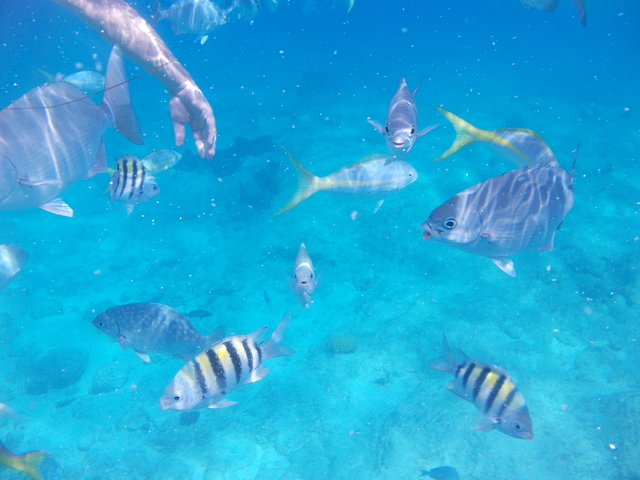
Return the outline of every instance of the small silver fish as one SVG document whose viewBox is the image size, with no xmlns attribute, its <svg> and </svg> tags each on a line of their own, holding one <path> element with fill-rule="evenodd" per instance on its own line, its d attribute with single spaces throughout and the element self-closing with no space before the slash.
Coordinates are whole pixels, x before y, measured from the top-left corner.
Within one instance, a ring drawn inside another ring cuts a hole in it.
<svg viewBox="0 0 640 480">
<path fill-rule="evenodd" d="M 238 20 L 251 21 L 261 12 L 262 4 L 260 0 L 233 0 L 229 9 L 228 17 L 236 17 Z"/>
<path fill-rule="evenodd" d="M 483 421 L 474 428 L 480 430 L 490 430 L 495 429 L 515 438 L 529 440 L 533 438 L 533 428 L 528 408 L 524 399 L 509 375 L 505 372 L 501 368 L 471 359 L 459 349 L 464 358 L 463 362 L 459 364 L 451 352 L 446 338 L 443 333 L 443 346 L 445 357 L 429 362 L 429 367 L 449 373 L 456 378 L 446 385 L 448 390 L 462 398 L 474 404 L 484 415 Z"/>
<path fill-rule="evenodd" d="M 557 5 L 559 0 L 521 0 L 521 3 L 526 6 L 535 8 L 543 10 L 552 13 L 555 9 Z M 586 27 L 586 0 L 573 0 L 574 5 L 578 14 L 579 19 L 582 25 Z"/>
<path fill-rule="evenodd" d="M 107 67 L 106 82 L 107 88 L 101 105 L 97 105 L 87 98 L 82 90 L 67 82 L 49 83 L 31 90 L 0 112 L 0 182 L 0 210 L 16 210 L 37 207 L 58 215 L 73 216 L 73 210 L 57 196 L 71 185 L 82 179 L 107 170 L 103 133 L 112 126 L 134 143 L 142 144 L 142 138 L 135 114 L 132 109 L 120 49 L 114 46 Z"/>
<path fill-rule="evenodd" d="M 357 162 L 341 169 L 325 177 L 317 177 L 303 167 L 290 152 L 284 149 L 296 170 L 298 182 L 297 188 L 292 197 L 275 215 L 279 215 L 291 209 L 310 196 L 319 191 L 326 191 L 344 193 L 356 196 L 384 196 L 392 192 L 401 190 L 415 181 L 418 175 L 415 169 L 409 164 L 403 161 L 397 161 L 387 164 L 389 156 L 378 153 L 366 156 Z"/>
<path fill-rule="evenodd" d="M 47 78 L 48 82 L 56 82 L 63 81 L 70 83 L 83 91 L 87 95 L 92 95 L 103 91 L 105 86 L 105 76 L 95 71 L 89 70 L 80 71 L 66 76 L 62 74 L 58 74 L 54 76 L 42 70 L 38 70 Z"/>
<path fill-rule="evenodd" d="M 501 155 L 511 161 L 518 166 L 523 166 L 538 163 L 550 163 L 557 162 L 555 155 L 541 137 L 533 130 L 517 128 L 508 128 L 489 131 L 477 128 L 461 118 L 442 108 L 435 106 L 453 125 L 456 132 L 456 138 L 451 146 L 441 155 L 434 160 L 438 161 L 443 159 L 474 142 L 483 142 L 487 144 Z"/>
<path fill-rule="evenodd" d="M 214 2 L 210 0 L 179 0 L 166 9 L 162 8 L 157 0 L 154 0 L 154 11 L 152 25 L 163 19 L 167 19 L 172 25 L 175 34 L 191 33 L 205 35 L 227 23 L 229 11 L 224 9 Z M 201 41 L 202 44 L 207 39 L 203 37 L 204 41 Z"/>
<path fill-rule="evenodd" d="M 237 403 L 226 399 L 227 395 L 240 386 L 258 381 L 265 377 L 269 370 L 263 363 L 267 359 L 294 354 L 292 349 L 281 343 L 285 332 L 291 320 L 291 312 L 282 318 L 271 337 L 266 343 L 262 341 L 267 328 L 263 327 L 248 335 L 238 335 L 225 338 L 217 342 L 199 354 L 185 365 L 166 388 L 160 402 L 160 409 L 187 410 L 198 408 L 224 408 Z"/>
<path fill-rule="evenodd" d="M 161 149 L 153 152 L 141 160 L 134 155 L 123 155 L 116 160 L 116 169 L 110 171 L 112 175 L 109 186 L 111 203 L 120 202 L 124 203 L 127 210 L 127 216 L 131 213 L 136 205 L 146 202 L 160 193 L 154 174 L 158 174 L 178 163 L 181 158 L 181 154 L 169 149 Z"/>
<path fill-rule="evenodd" d="M 384 128 L 381 124 L 368 118 L 369 123 L 378 131 L 384 135 L 386 144 L 391 156 L 387 161 L 388 164 L 397 159 L 403 160 L 412 148 L 417 138 L 427 133 L 439 125 L 432 125 L 418 132 L 418 112 L 414 97 L 418 90 L 420 85 L 412 92 L 408 87 L 405 79 L 401 78 L 398 89 L 392 98 L 389 104 Z"/>
<path fill-rule="evenodd" d="M 156 353 L 171 354 L 186 360 L 190 359 L 200 350 L 223 337 L 225 331 L 221 326 L 211 334 L 205 337 L 198 332 L 184 315 L 169 306 L 153 303 L 132 303 L 110 308 L 96 317 L 92 322 L 94 326 L 113 340 L 119 343 L 123 350 L 130 348 L 144 361 L 148 363 L 150 359 L 148 353 Z"/>
<path fill-rule="evenodd" d="M 28 258 L 27 252 L 23 249 L 15 245 L 8 244 L 0 245 L 0 289 L 4 289 L 21 269 Z"/>
<path fill-rule="evenodd" d="M 294 267 L 294 272 L 293 289 L 298 299 L 301 306 L 308 308 L 312 300 L 312 296 L 315 290 L 317 283 L 314 271 L 314 267 L 305 245 L 302 243 L 297 254 Z"/>
</svg>

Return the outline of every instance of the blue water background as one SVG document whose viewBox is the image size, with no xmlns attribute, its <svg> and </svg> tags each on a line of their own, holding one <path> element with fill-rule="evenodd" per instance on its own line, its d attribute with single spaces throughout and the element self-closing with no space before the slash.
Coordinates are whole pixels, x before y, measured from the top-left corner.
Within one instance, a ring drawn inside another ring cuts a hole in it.
<svg viewBox="0 0 640 480">
<path fill-rule="evenodd" d="M 39 210 L 0 212 L 0 242 L 21 245 L 31 256 L 24 268 L 0 295 L 0 312 L 12 321 L 0 330 L 0 400 L 22 415 L 22 424 L 0 426 L 0 439 L 15 452 L 44 448 L 54 454 L 42 464 L 45 479 L 405 479 L 442 464 L 456 467 L 463 479 L 638 478 L 640 474 L 638 317 L 640 313 L 639 236 L 640 61 L 640 5 L 636 0 L 588 1 L 588 26 L 581 27 L 570 0 L 562 0 L 553 14 L 523 7 L 518 0 L 385 2 L 358 0 L 348 15 L 344 1 L 284 1 L 273 14 L 265 9 L 252 24 L 237 21 L 214 32 L 203 46 L 191 35 L 175 35 L 166 20 L 156 26 L 162 37 L 195 78 L 216 111 L 219 150 L 236 156 L 224 166 L 194 157 L 191 137 L 185 144 L 181 164 L 157 178 L 162 193 L 127 216 L 101 193 L 109 182 L 106 174 L 76 184 L 61 196 L 76 212 L 71 220 Z M 516 255 L 516 279 L 503 274 L 488 259 L 422 240 L 419 226 L 435 207 L 462 189 L 513 168 L 485 145 L 472 145 L 440 163 L 431 162 L 454 140 L 454 130 L 429 104 L 440 105 L 482 128 L 524 127 L 541 134 L 567 169 L 580 142 L 575 182 L 576 202 L 556 237 L 556 250 Z M 269 376 L 230 395 L 239 404 L 226 409 L 200 411 L 197 419 L 158 409 L 158 399 L 182 362 L 157 354 L 148 366 L 91 327 L 93 317 L 111 306 L 135 301 L 156 301 L 184 311 L 204 308 L 214 316 L 192 321 L 203 334 L 224 323 L 229 333 L 248 333 L 263 325 L 274 326 L 285 311 L 293 310 L 294 318 L 285 339 L 297 354 L 269 361 Z M 381 121 L 401 76 L 414 88 L 422 79 L 417 98 L 421 126 L 440 122 L 438 129 L 419 139 L 408 159 L 420 173 L 417 182 L 389 198 L 374 216 L 375 200 L 317 194 L 283 216 L 273 216 L 294 190 L 295 178 L 281 143 L 315 174 L 325 175 L 367 154 L 385 150 L 383 138 L 366 121 L 367 116 Z M 0 105 L 4 106 L 46 80 L 37 70 L 64 74 L 106 63 L 110 47 L 90 28 L 55 3 L 41 0 L 7 6 L 0 19 Z M 480 418 L 474 407 L 446 391 L 447 375 L 427 368 L 427 362 L 440 354 L 442 330 L 471 357 L 505 368 L 529 403 L 536 437 L 529 442 L 471 428 Z M 112 130 L 104 136 L 110 165 L 118 155 L 175 147 L 165 90 L 148 75 L 129 84 L 145 138 L 145 146 L 133 146 Z M 36 361 L 52 350 L 73 368 L 73 353 L 90 355 L 80 381 L 36 395 L 27 387 L 42 366 Z M 321 277 L 311 309 L 300 308 L 288 284 L 299 243 L 304 241 Z M 359 342 L 354 353 L 338 354 L 326 340 L 332 335 L 348 335 Z M 93 386 L 106 381 L 117 389 L 97 394 Z M 23 478 L 16 472 L 0 471 L 1 479 Z M 237 137 L 261 141 L 249 150 Z M 133 4 L 149 18 L 150 3 Z M 141 72 L 127 61 L 129 75 Z"/>
</svg>

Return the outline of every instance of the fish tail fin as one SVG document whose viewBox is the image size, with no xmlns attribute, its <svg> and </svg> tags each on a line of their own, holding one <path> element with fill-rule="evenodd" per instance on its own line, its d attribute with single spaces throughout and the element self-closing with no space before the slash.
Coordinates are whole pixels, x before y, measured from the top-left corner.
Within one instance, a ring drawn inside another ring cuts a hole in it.
<svg viewBox="0 0 640 480">
<path fill-rule="evenodd" d="M 275 215 L 279 215 L 293 208 L 307 198 L 314 194 L 318 190 L 317 185 L 318 178 L 310 172 L 301 164 L 297 160 L 289 151 L 282 147 L 295 167 L 297 175 L 297 186 L 295 191 L 291 198 Z"/>
<path fill-rule="evenodd" d="M 262 347 L 263 358 L 266 359 L 290 355 L 296 352 L 295 351 L 282 343 L 283 336 L 289 326 L 292 316 L 291 312 L 287 312 L 282 318 L 271 336 L 263 348 Z"/>
<path fill-rule="evenodd" d="M 445 335 L 443 331 L 443 347 L 444 355 L 441 357 L 433 360 L 428 363 L 428 366 L 437 370 L 443 371 L 451 374 L 455 376 L 455 374 L 458 364 L 453 355 L 447 341 L 447 340 Z"/>
<path fill-rule="evenodd" d="M 51 455 L 48 451 L 37 450 L 14 456 L 12 464 L 8 466 L 21 471 L 30 477 L 36 480 L 44 480 L 39 470 L 40 464 L 44 458 Z"/>
<path fill-rule="evenodd" d="M 570 178 L 570 185 L 573 186 L 573 185 L 575 170 L 576 163 L 580 147 L 580 142 L 578 142 L 577 146 L 574 153 L 574 157 L 572 167 Z"/>
<path fill-rule="evenodd" d="M 139 145 L 143 144 L 143 139 L 136 115 L 131 105 L 129 89 L 126 79 L 122 57 L 122 52 L 118 46 L 114 46 L 111 53 L 108 64 L 105 81 L 105 89 L 103 102 L 103 106 L 109 109 L 114 121 L 114 128 L 133 143 Z"/>
<path fill-rule="evenodd" d="M 163 17 L 162 15 L 163 9 L 159 1 L 157 0 L 153 0 L 152 9 L 152 16 L 150 22 L 149 22 L 151 26 L 155 26 Z"/>
<path fill-rule="evenodd" d="M 210 334 L 206 337 L 205 336 L 206 345 L 202 348 L 206 348 L 221 340 L 225 337 L 225 326 L 223 325 L 217 328 Z"/>
<path fill-rule="evenodd" d="M 521 155 L 520 151 L 507 141 L 490 131 L 480 129 L 472 125 L 466 121 L 452 113 L 440 107 L 434 105 L 435 108 L 443 114 L 453 125 L 457 135 L 452 145 L 441 155 L 433 161 L 439 161 L 454 153 L 465 146 L 477 141 L 483 141 L 496 144 L 512 150 Z"/>
</svg>

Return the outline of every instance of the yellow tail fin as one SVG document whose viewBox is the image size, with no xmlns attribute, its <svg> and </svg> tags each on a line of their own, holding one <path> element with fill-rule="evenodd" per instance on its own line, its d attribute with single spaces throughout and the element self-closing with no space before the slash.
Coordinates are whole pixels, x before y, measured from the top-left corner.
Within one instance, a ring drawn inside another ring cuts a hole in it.
<svg viewBox="0 0 640 480">
<path fill-rule="evenodd" d="M 437 106 L 433 106 L 439 111 L 453 124 L 457 135 L 452 145 L 441 155 L 433 161 L 439 161 L 454 153 L 463 147 L 475 141 L 483 141 L 493 143 L 506 148 L 523 157 L 521 152 L 507 141 L 490 131 L 480 129 L 472 125 L 461 118 L 446 110 Z"/>
<path fill-rule="evenodd" d="M 299 163 L 293 155 L 285 148 L 281 146 L 295 167 L 297 175 L 297 186 L 292 198 L 274 215 L 279 215 L 286 212 L 294 207 L 313 194 L 318 190 L 317 185 L 318 178 L 306 169 L 303 165 Z"/>
<path fill-rule="evenodd" d="M 40 450 L 28 452 L 20 455 L 14 455 L 0 443 L 0 464 L 16 470 L 22 471 L 24 473 L 35 480 L 44 480 L 39 471 L 39 466 L 43 459 L 51 454 L 48 452 Z"/>
</svg>

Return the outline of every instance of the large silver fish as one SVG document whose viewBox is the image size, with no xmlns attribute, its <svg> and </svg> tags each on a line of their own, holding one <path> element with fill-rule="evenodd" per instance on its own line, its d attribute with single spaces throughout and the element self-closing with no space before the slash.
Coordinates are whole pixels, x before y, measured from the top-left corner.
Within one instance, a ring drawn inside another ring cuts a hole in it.
<svg viewBox="0 0 640 480">
<path fill-rule="evenodd" d="M 435 209 L 421 226 L 424 231 L 421 238 L 433 240 L 476 255 L 487 256 L 503 271 L 512 277 L 517 275 L 510 255 L 533 250 L 553 250 L 554 235 L 574 203 L 573 180 L 576 158 L 571 174 L 554 162 L 544 164 L 540 163 L 519 168 L 482 182 L 459 193 Z"/>
<path fill-rule="evenodd" d="M 293 290 L 297 297 L 301 306 L 308 308 L 312 300 L 313 294 L 317 285 L 317 280 L 315 275 L 313 263 L 303 242 L 297 254 L 294 266 Z"/>
<path fill-rule="evenodd" d="M 107 171 L 103 137 L 104 133 L 111 125 L 135 144 L 143 143 L 135 114 L 131 106 L 120 50 L 114 46 L 108 63 L 104 98 L 101 105 L 97 105 L 87 98 L 81 90 L 67 82 L 52 83 L 35 88 L 0 112 L 0 210 L 16 210 L 37 207 L 59 215 L 72 216 L 74 211 L 57 196 L 76 181 Z"/>
<path fill-rule="evenodd" d="M 150 359 L 148 353 L 155 353 L 172 354 L 187 361 L 202 349 L 223 337 L 224 332 L 221 326 L 208 336 L 201 335 L 183 314 L 168 306 L 154 303 L 132 303 L 111 308 L 97 316 L 92 322 L 94 326 L 120 345 L 124 351 L 130 347 L 144 361 L 148 363 Z"/>
<path fill-rule="evenodd" d="M 201 43 L 205 42 L 207 38 L 207 34 L 219 27 L 227 23 L 229 10 L 226 10 L 211 0 L 179 0 L 166 9 L 162 8 L 157 0 L 154 0 L 154 11 L 152 25 L 163 19 L 167 19 L 171 24 L 175 34 L 191 33 L 203 35 L 201 38 Z"/>
<path fill-rule="evenodd" d="M 224 338 L 197 355 L 182 368 L 166 388 L 160 402 L 160 409 L 187 410 L 198 408 L 224 408 L 237 403 L 226 398 L 227 395 L 240 386 L 258 381 L 265 377 L 269 370 L 263 363 L 265 360 L 295 353 L 292 349 L 282 343 L 282 339 L 291 319 L 291 314 L 287 313 L 281 320 L 269 340 L 265 344 L 263 340 L 267 325 L 248 335 L 238 335 Z"/>
<path fill-rule="evenodd" d="M 474 142 L 482 142 L 487 144 L 501 155 L 511 161 L 518 166 L 523 166 L 538 163 L 550 163 L 557 162 L 556 158 L 552 151 L 540 136 L 532 130 L 517 128 L 508 128 L 493 130 L 483 130 L 476 127 L 445 109 L 435 106 L 453 125 L 456 132 L 456 138 L 450 147 L 441 155 L 434 160 L 438 161 L 443 159 Z"/>
<path fill-rule="evenodd" d="M 414 97 L 420 86 L 419 86 L 412 92 L 408 87 L 405 79 L 401 78 L 399 87 L 389 103 L 384 127 L 379 123 L 369 119 L 368 120 L 374 128 L 385 136 L 385 141 L 391 156 L 386 163 L 390 163 L 396 159 L 403 160 L 412 148 L 417 138 L 427 133 L 439 125 L 433 125 L 419 131 L 418 128 L 418 112 Z"/>
<path fill-rule="evenodd" d="M 28 258 L 27 252 L 23 249 L 15 245 L 5 244 L 0 246 L 0 289 L 2 289 L 8 285 L 13 278 L 21 269 Z"/>
<path fill-rule="evenodd" d="M 549 12 L 553 12 L 557 5 L 559 0 L 520 0 L 526 6 L 535 8 L 543 10 Z M 583 26 L 586 26 L 586 0 L 573 0 L 574 5 L 578 14 L 579 19 Z"/>
<path fill-rule="evenodd" d="M 448 390 L 462 398 L 474 404 L 484 415 L 483 421 L 474 428 L 481 430 L 489 430 L 496 429 L 510 436 L 521 439 L 529 440 L 533 438 L 533 428 L 528 408 L 524 399 L 509 375 L 505 371 L 498 367 L 474 360 L 459 350 L 465 359 L 459 364 L 451 352 L 445 336 L 443 335 L 444 357 L 430 362 L 429 366 L 435 369 L 447 372 L 456 378 L 446 385 Z"/>
<path fill-rule="evenodd" d="M 120 202 L 124 203 L 127 210 L 127 217 L 132 212 L 135 206 L 145 202 L 159 194 L 160 190 L 154 176 L 177 164 L 181 158 L 181 154 L 169 149 L 161 149 L 151 153 L 141 160 L 134 155 L 129 154 L 119 157 L 116 161 L 116 170 L 108 170 L 112 174 L 109 186 L 111 203 Z"/>
<path fill-rule="evenodd" d="M 415 169 L 409 164 L 403 161 L 397 161 L 387 164 L 389 156 L 378 153 L 366 156 L 355 163 L 339 170 L 325 177 L 318 177 L 314 175 L 301 165 L 290 152 L 284 149 L 296 170 L 298 181 L 297 187 L 292 197 L 275 215 L 279 215 L 291 209 L 310 196 L 319 191 L 326 191 L 343 193 L 356 196 L 384 196 L 392 192 L 401 190 L 415 181 L 418 175 Z M 382 203 L 378 202 L 376 212 Z"/>
</svg>

